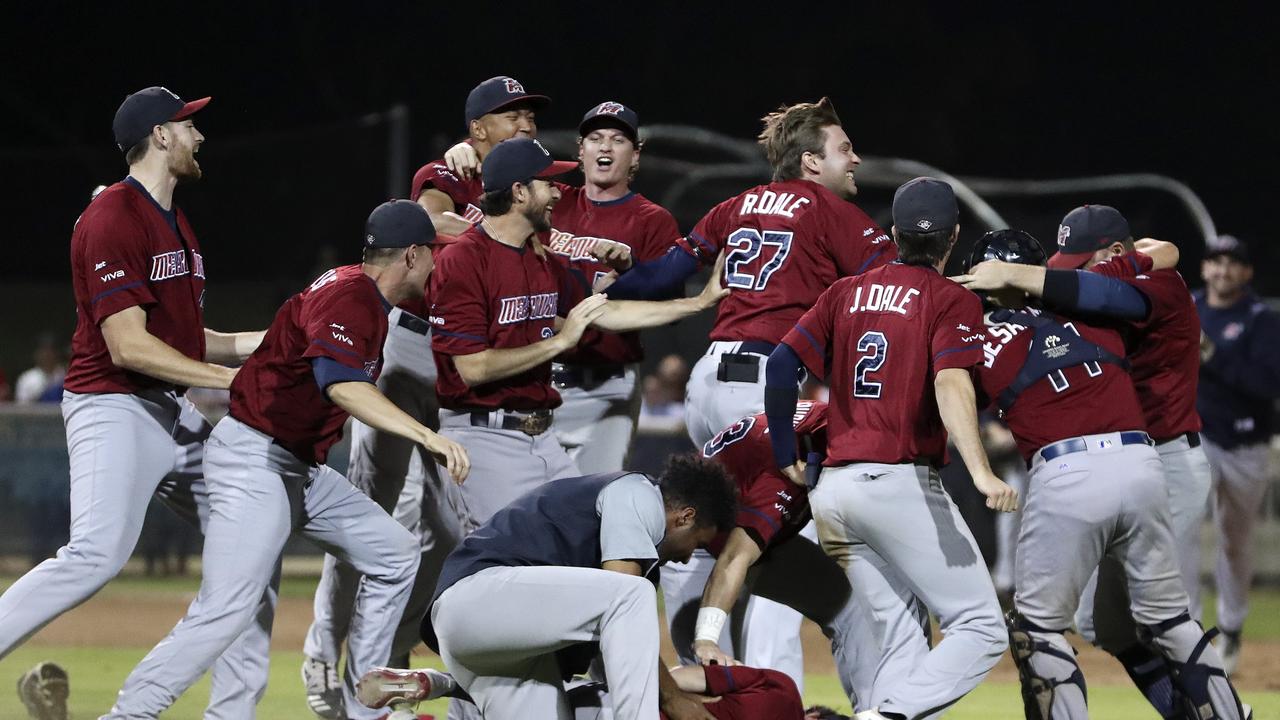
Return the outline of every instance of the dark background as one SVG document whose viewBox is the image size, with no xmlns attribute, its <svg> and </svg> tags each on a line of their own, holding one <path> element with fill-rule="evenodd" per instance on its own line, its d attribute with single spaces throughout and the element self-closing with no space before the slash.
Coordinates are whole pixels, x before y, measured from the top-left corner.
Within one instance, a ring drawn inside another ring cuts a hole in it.
<svg viewBox="0 0 1280 720">
<path fill-rule="evenodd" d="M 92 186 L 120 179 L 126 169 L 109 132 L 114 111 L 127 92 L 161 83 L 188 99 L 215 96 L 198 121 L 208 139 L 199 156 L 206 179 L 178 192 L 205 248 L 211 287 L 230 281 L 276 282 L 293 289 L 316 268 L 318 248 L 335 244 L 340 261 L 352 259 L 366 212 L 388 195 L 386 126 L 360 119 L 403 101 L 411 110 L 410 168 L 432 159 L 463 132 L 462 105 L 467 91 L 483 78 L 507 73 L 557 101 L 539 120 L 541 128 L 572 127 L 585 109 L 607 98 L 637 107 L 644 122 L 698 124 L 748 139 L 759 130 L 758 116 L 780 103 L 832 96 L 859 153 L 917 158 L 958 175 L 1046 178 L 1133 171 L 1161 172 L 1187 183 L 1205 200 L 1220 230 L 1265 244 L 1275 208 L 1276 36 L 1262 17 L 1159 6 L 1081 5 L 1059 10 L 968 3 L 924 4 L 567 3 L 468 5 L 373 3 L 363 7 L 297 2 L 272 4 L 33 3 L 5 9 L 0 45 L 0 160 L 7 188 L 0 198 L 8 250 L 0 261 L 0 282 L 67 282 L 66 243 Z M 1199 237 L 1183 235 L 1183 273 L 1196 284 Z M 1049 205 L 1035 227 L 1043 241 L 1069 205 Z M 1262 291 L 1280 293 L 1270 273 L 1258 272 Z M 1134 231 L 1150 232 L 1139 213 Z M 1275 255 L 1263 247 L 1261 266 Z"/>
</svg>

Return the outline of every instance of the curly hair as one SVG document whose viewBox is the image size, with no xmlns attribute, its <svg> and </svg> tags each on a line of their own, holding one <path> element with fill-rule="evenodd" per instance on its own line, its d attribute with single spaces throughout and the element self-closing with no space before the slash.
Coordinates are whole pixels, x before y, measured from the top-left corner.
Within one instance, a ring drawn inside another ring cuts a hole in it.
<svg viewBox="0 0 1280 720">
<path fill-rule="evenodd" d="M 736 488 L 721 465 L 692 453 L 671 455 L 658 481 L 667 508 L 693 507 L 696 514 L 695 525 L 703 527 L 713 526 L 720 531 L 727 531 L 734 526 L 737 503 Z"/>
<path fill-rule="evenodd" d="M 764 149 L 768 160 L 774 171 L 773 179 L 777 181 L 801 178 L 800 162 L 804 153 L 809 152 L 824 158 L 824 137 L 823 128 L 834 125 L 840 126 L 841 122 L 829 98 L 824 97 L 815 103 L 799 103 L 789 106 L 783 105 L 776 111 L 769 113 L 762 118 L 764 126 L 758 137 L 758 142 Z"/>
</svg>

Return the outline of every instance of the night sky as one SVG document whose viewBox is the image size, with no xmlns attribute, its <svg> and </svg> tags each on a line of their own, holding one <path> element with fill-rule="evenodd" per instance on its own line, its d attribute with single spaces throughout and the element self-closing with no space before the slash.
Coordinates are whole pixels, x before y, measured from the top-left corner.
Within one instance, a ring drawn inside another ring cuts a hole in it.
<svg viewBox="0 0 1280 720">
<path fill-rule="evenodd" d="M 417 167 L 462 133 L 462 104 L 468 90 L 485 77 L 509 73 L 556 102 L 538 121 L 542 128 L 573 127 L 585 109 L 606 98 L 637 108 L 644 122 L 701 125 L 748 139 L 758 131 L 758 117 L 780 103 L 832 96 L 859 153 L 921 159 L 954 174 L 1038 178 L 1139 171 L 1163 173 L 1187 182 L 1206 202 L 1219 227 L 1260 245 L 1270 239 L 1276 192 L 1277 57 L 1274 28 L 1259 17 L 1171 13 L 1169 4 L 1140 9 L 1075 4 L 1061 11 L 968 4 L 685 3 L 577 3 L 507 4 L 377 3 L 331 12 L 321 3 L 283 3 L 269 9 L 247 4 L 22 3 L 0 17 L 0 157 L 8 187 L 2 201 L 10 254 L 0 266 L 0 278 L 66 281 L 69 230 L 94 185 L 118 180 L 126 169 L 109 133 L 113 112 L 126 93 L 162 83 L 187 98 L 215 96 L 198 121 L 208 140 L 200 155 L 206 179 L 178 192 L 221 279 L 263 279 L 284 272 L 300 279 L 312 266 L 317 246 L 357 240 L 367 210 L 387 196 L 385 136 L 359 127 L 358 118 L 403 101 L 412 111 L 411 165 Z M 1183 272 L 1195 283 L 1197 248 L 1184 249 Z M 1042 225 L 1050 228 L 1069 206 L 1046 210 Z M 1262 289 L 1280 294 L 1280 283 L 1259 272 Z M 1269 248 L 1258 248 L 1262 258 L 1279 259 Z"/>
</svg>

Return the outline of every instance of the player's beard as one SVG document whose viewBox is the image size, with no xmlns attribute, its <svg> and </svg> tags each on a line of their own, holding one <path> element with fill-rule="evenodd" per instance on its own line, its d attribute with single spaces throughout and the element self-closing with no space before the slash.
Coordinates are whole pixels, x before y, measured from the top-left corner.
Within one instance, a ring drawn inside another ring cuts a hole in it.
<svg viewBox="0 0 1280 720">
<path fill-rule="evenodd" d="M 170 171 L 179 184 L 196 181 L 202 177 L 202 170 L 194 158 L 194 150 L 190 148 L 184 148 L 183 152 L 171 154 Z"/>
<path fill-rule="evenodd" d="M 550 203 L 545 203 L 539 206 L 530 206 L 524 210 L 524 215 L 526 219 L 537 233 L 549 232 L 551 229 L 551 224 L 549 218 Z"/>
</svg>

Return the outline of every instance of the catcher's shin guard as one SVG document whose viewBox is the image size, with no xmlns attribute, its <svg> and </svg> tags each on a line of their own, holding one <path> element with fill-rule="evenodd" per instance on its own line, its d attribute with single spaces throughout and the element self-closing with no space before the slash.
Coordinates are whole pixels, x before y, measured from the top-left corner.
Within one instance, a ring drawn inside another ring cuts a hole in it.
<svg viewBox="0 0 1280 720">
<path fill-rule="evenodd" d="M 1141 640 L 1165 657 L 1171 669 L 1173 683 L 1179 692 L 1174 696 L 1180 703 L 1181 716 L 1190 720 L 1246 720 L 1248 715 L 1210 642 L 1218 633 L 1216 627 L 1206 632 L 1184 612 L 1176 617 L 1155 625 L 1139 627 L 1139 635 Z"/>
<path fill-rule="evenodd" d="M 1010 610 L 1005 617 L 1010 639 L 1010 648 L 1019 676 L 1026 720 L 1055 720 L 1059 718 L 1087 717 L 1087 692 L 1084 677 L 1075 659 L 1075 652 L 1066 642 L 1061 631 L 1046 630 L 1025 619 L 1015 610 Z"/>
</svg>

